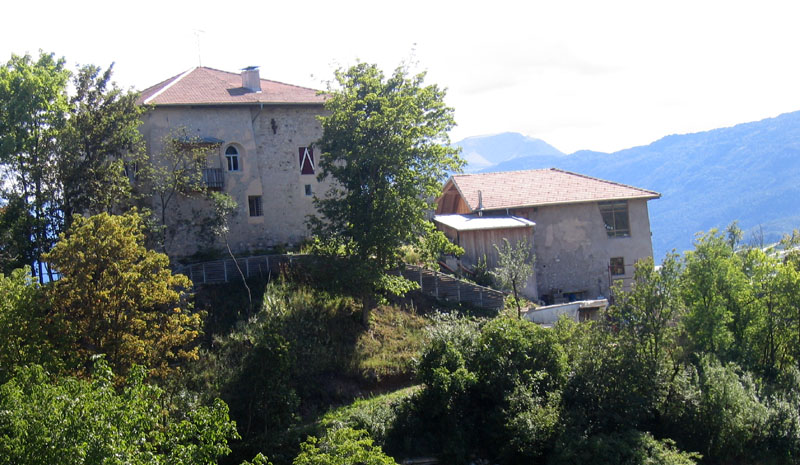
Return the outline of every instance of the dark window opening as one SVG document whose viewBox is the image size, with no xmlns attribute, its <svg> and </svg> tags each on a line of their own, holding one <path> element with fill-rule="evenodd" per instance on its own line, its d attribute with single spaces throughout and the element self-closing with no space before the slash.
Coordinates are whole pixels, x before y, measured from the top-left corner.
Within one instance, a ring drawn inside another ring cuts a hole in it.
<svg viewBox="0 0 800 465">
<path fill-rule="evenodd" d="M 239 164 L 239 153 L 235 146 L 230 146 L 226 148 L 225 154 L 227 162 L 227 167 L 228 171 L 240 171 Z"/>
<path fill-rule="evenodd" d="M 248 196 L 249 216 L 252 217 L 258 217 L 263 216 L 262 197 L 260 196 Z"/>
<path fill-rule="evenodd" d="M 312 186 L 309 184 L 307 184 L 303 187 L 305 187 L 305 195 L 308 196 L 312 196 Z"/>
<path fill-rule="evenodd" d="M 624 275 L 625 273 L 624 257 L 612 257 L 610 260 L 610 271 L 613 276 L 617 276 Z"/>
</svg>

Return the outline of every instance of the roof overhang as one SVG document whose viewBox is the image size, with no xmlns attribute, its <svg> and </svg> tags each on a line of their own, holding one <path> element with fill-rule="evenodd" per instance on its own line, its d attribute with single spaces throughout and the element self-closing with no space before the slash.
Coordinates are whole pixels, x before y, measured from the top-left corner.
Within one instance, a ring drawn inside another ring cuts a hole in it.
<svg viewBox="0 0 800 465">
<path fill-rule="evenodd" d="M 535 223 L 527 219 L 513 216 L 477 216 L 454 214 L 447 215 L 434 215 L 433 221 L 456 230 L 457 231 L 467 231 L 490 230 L 520 228 L 531 228 L 535 226 Z"/>
</svg>

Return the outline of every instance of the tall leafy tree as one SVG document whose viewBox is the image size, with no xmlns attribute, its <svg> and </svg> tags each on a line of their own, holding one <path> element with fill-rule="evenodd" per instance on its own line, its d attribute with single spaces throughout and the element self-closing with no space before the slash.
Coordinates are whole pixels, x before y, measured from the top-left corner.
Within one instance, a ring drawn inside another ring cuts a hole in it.
<svg viewBox="0 0 800 465">
<path fill-rule="evenodd" d="M 117 216 L 104 213 L 87 218 L 75 216 L 72 226 L 45 258 L 61 273 L 61 278 L 50 287 L 53 299 L 53 317 L 60 325 L 67 342 L 67 353 L 77 357 L 76 363 L 84 363 L 95 354 L 105 354 L 117 374 L 124 375 L 134 363 L 144 365 L 155 370 L 156 375 L 167 375 L 184 361 L 197 358 L 197 348 L 192 344 L 199 335 L 202 323 L 201 315 L 190 311 L 186 293 L 192 283 L 184 275 L 172 275 L 166 255 L 145 249 L 142 219 L 136 212 Z"/>
<path fill-rule="evenodd" d="M 36 60 L 27 54 L 23 56 L 13 55 L 7 63 L 0 67 L 0 162 L 5 179 L 3 183 L 3 199 L 15 198 L 21 200 L 30 217 L 30 236 L 26 238 L 16 238 L 16 242 L 32 241 L 31 256 L 37 264 L 36 269 L 41 280 L 44 265 L 38 258 L 52 246 L 57 231 L 49 219 L 53 217 L 56 205 L 53 199 L 57 197 L 55 190 L 55 155 L 60 134 L 65 124 L 68 107 L 67 86 L 70 74 L 65 67 L 65 60 L 42 52 Z M 29 233 L 23 228 L 22 234 Z"/>
<path fill-rule="evenodd" d="M 102 72 L 100 68 L 91 65 L 80 67 L 74 77 L 74 93 L 68 97 L 67 89 L 70 73 L 64 66 L 64 58 L 56 60 L 52 54 L 41 53 L 36 62 L 29 55 L 13 57 L 0 71 L 0 166 L 5 177 L 2 200 L 18 213 L 14 222 L 4 218 L 0 223 L 0 248 L 12 253 L 10 259 L 35 265 L 41 280 L 43 263 L 40 257 L 52 247 L 58 235 L 70 225 L 72 215 L 110 211 L 115 207 L 127 208 L 130 195 L 130 183 L 124 172 L 123 162 L 127 160 L 133 165 L 142 155 L 143 146 L 138 127 L 143 109 L 136 104 L 137 93 L 121 90 L 111 81 L 112 67 Z M 20 244 L 31 243 L 26 251 Z"/>
<path fill-rule="evenodd" d="M 426 213 L 439 193 L 447 172 L 459 170 L 463 162 L 458 156 L 458 149 L 450 145 L 448 131 L 454 126 L 453 109 L 444 104 L 445 91 L 437 86 L 424 84 L 424 73 L 410 76 L 406 65 L 397 68 L 387 77 L 376 65 L 360 63 L 347 69 L 340 69 L 335 74 L 335 86 L 331 86 L 325 106 L 328 114 L 320 118 L 324 134 L 318 143 L 322 149 L 319 179 L 331 178 L 334 182 L 324 197 L 314 201 L 320 215 L 311 221 L 313 228 L 318 236 L 331 238 L 360 264 L 368 266 L 369 270 L 361 275 L 370 291 L 382 291 L 399 282 L 388 278 L 386 271 L 399 263 L 399 247 L 405 244 L 416 245 L 427 229 Z"/>
<path fill-rule="evenodd" d="M 62 230 L 69 228 L 73 213 L 95 214 L 121 207 L 126 207 L 131 195 L 131 183 L 126 173 L 133 175 L 133 171 L 142 160 L 144 147 L 142 136 L 138 129 L 144 108 L 136 103 L 137 93 L 120 89 L 111 79 L 113 64 L 104 71 L 92 64 L 79 68 L 73 80 L 75 90 L 70 100 L 70 110 L 69 117 L 60 138 L 56 168 L 58 180 L 60 209 L 63 219 Z"/>
</svg>

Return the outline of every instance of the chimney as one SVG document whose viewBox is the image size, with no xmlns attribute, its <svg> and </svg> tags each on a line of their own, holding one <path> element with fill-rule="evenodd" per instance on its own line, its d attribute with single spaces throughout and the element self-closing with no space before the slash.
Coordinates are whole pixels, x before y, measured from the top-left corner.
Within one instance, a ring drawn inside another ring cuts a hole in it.
<svg viewBox="0 0 800 465">
<path fill-rule="evenodd" d="M 242 87 L 252 92 L 261 92 L 260 78 L 258 66 L 248 66 L 250 67 L 243 68 L 241 73 L 242 81 Z"/>
<path fill-rule="evenodd" d="M 480 189 L 478 192 L 478 206 L 477 208 L 478 212 L 478 216 L 482 217 L 483 213 L 484 205 L 483 207 L 482 192 Z"/>
</svg>

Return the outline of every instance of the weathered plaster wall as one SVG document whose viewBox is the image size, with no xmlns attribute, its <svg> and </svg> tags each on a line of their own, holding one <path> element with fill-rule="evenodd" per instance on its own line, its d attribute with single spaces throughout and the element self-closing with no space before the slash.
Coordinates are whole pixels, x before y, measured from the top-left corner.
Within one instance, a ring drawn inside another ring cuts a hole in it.
<svg viewBox="0 0 800 465">
<path fill-rule="evenodd" d="M 570 204 L 511 210 L 512 214 L 530 219 L 536 223 L 534 230 L 534 248 L 536 255 L 536 277 L 540 296 L 551 295 L 556 291 L 560 293 L 585 292 L 584 298 L 592 299 L 610 294 L 610 281 L 609 266 L 611 257 L 624 257 L 625 275 L 612 277 L 621 280 L 628 286 L 633 275 L 633 266 L 639 259 L 652 256 L 652 248 L 647 200 L 629 200 L 630 237 L 608 237 L 597 203 Z"/>
<path fill-rule="evenodd" d="M 224 192 L 230 194 L 238 204 L 237 214 L 230 221 L 229 243 L 235 251 L 257 250 L 280 244 L 295 244 L 307 236 L 306 217 L 314 212 L 313 197 L 305 194 L 305 186 L 310 185 L 313 193 L 319 195 L 327 189 L 327 185 L 318 183 L 315 175 L 301 175 L 298 148 L 310 146 L 323 135 L 317 117 L 322 111 L 322 106 L 234 106 L 213 107 L 157 107 L 145 116 L 141 128 L 151 155 L 161 152 L 164 138 L 178 128 L 185 128 L 190 135 L 220 139 L 225 141 L 209 155 L 208 168 L 222 168 L 224 179 Z M 224 150 L 232 144 L 239 150 L 240 171 L 228 171 Z M 260 217 L 249 217 L 248 196 L 261 195 L 264 215 Z M 190 254 L 207 244 L 186 243 L 184 247 L 174 247 L 171 253 L 177 255 Z M 191 215 L 191 202 L 183 201 L 179 207 L 184 214 Z M 318 161 L 320 153 L 314 150 L 314 162 Z"/>
</svg>

